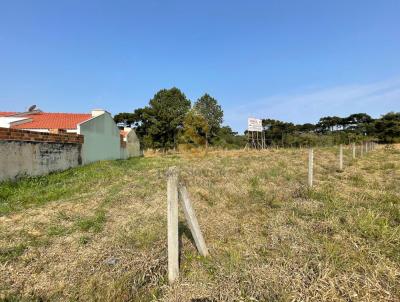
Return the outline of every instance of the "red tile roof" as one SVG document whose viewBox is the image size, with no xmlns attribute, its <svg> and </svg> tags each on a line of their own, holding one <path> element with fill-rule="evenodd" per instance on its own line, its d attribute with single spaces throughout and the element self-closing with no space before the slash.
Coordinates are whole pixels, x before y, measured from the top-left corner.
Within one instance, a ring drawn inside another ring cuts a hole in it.
<svg viewBox="0 0 400 302">
<path fill-rule="evenodd" d="M 9 116 L 17 113 L 15 112 L 1 112 L 0 110 L 0 117 L 4 117 Z"/>
<path fill-rule="evenodd" d="M 26 117 L 31 119 L 33 121 L 13 126 L 12 128 L 19 129 L 77 129 L 78 124 L 90 119 L 93 115 L 89 114 L 63 113 L 43 113 L 28 114 L 24 115 L 17 115 L 20 117 Z"/>
<path fill-rule="evenodd" d="M 120 135 L 124 137 L 128 137 L 127 136 L 129 132 L 128 131 L 120 130 Z"/>
</svg>

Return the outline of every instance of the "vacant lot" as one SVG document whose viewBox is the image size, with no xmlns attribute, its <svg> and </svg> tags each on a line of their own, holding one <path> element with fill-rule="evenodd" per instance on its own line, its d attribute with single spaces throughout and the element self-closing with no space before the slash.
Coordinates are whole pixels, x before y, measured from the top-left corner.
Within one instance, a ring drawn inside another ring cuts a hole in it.
<svg viewBox="0 0 400 302">
<path fill-rule="evenodd" d="M 345 171 L 338 171 L 338 149 L 315 149 L 315 187 L 311 191 L 305 187 L 307 179 L 307 150 L 292 149 L 244 152 L 238 151 L 211 153 L 207 156 L 193 155 L 154 157 L 97 163 L 44 177 L 23 180 L 17 183 L 0 184 L 0 298 L 12 300 L 115 301 L 294 301 L 400 301 L 400 150 L 393 147 L 382 147 L 352 162 L 349 149 L 345 149 Z M 170 288 L 166 281 L 166 184 L 164 173 L 170 165 L 178 165 L 186 182 L 212 257 L 204 258 L 198 256 L 182 214 L 180 228 L 182 242 L 180 280 Z"/>
</svg>

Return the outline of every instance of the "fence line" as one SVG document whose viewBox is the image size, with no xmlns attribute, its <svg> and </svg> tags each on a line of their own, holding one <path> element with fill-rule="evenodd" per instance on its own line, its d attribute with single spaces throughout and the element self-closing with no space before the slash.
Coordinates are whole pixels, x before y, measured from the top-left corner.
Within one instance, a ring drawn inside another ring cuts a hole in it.
<svg viewBox="0 0 400 302">
<path fill-rule="evenodd" d="M 312 188 L 314 183 L 314 150 L 311 146 L 308 150 L 308 177 L 307 181 L 308 187 Z M 360 145 L 360 157 L 361 157 L 368 152 L 368 153 L 372 151 L 373 150 L 375 150 L 376 146 L 375 142 L 365 142 Z M 339 167 L 338 171 L 343 171 L 344 169 L 344 159 L 343 146 L 341 143 L 339 146 Z M 357 156 L 357 147 L 356 143 L 352 143 L 351 148 L 351 152 L 353 160 L 355 160 Z M 364 147 L 365 149 L 365 154 L 364 151 Z"/>
<path fill-rule="evenodd" d="M 179 180 L 179 171 L 177 167 L 170 167 L 167 172 L 167 201 L 168 205 L 167 209 L 168 231 L 168 280 L 171 285 L 179 276 L 179 233 L 178 224 L 179 200 L 182 205 L 185 217 L 199 253 L 203 256 L 208 256 L 209 253 L 197 220 L 194 209 L 190 200 L 189 194 L 186 188 Z M 314 148 L 308 148 L 308 186 L 312 189 L 314 180 Z M 365 145 L 365 151 L 368 152 L 376 147 L 374 142 L 367 142 L 367 144 L 361 144 L 361 155 L 363 155 L 363 150 Z M 343 145 L 340 143 L 339 150 L 339 170 L 342 171 L 344 166 L 343 157 Z M 352 143 L 352 156 L 354 160 L 356 157 L 356 144 Z"/>
<path fill-rule="evenodd" d="M 342 171 L 343 169 L 343 146 L 344 145 L 340 144 L 339 149 L 339 170 Z"/>
<path fill-rule="evenodd" d="M 308 166 L 308 186 L 311 188 L 313 185 L 313 159 L 314 157 L 313 148 L 311 148 L 309 149 Z"/>
</svg>

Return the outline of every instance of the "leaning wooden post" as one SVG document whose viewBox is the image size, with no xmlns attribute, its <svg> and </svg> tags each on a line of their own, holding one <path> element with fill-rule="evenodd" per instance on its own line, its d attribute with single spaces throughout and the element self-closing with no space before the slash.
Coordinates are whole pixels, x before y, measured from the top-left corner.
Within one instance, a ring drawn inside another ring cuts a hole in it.
<svg viewBox="0 0 400 302">
<path fill-rule="evenodd" d="M 197 248 L 199 252 L 202 256 L 208 256 L 209 254 L 202 234 L 193 208 L 190 200 L 189 195 L 185 186 L 181 185 L 180 184 L 179 189 L 180 200 L 184 211 L 185 217 L 190 229 L 195 242 Z"/>
<path fill-rule="evenodd" d="M 311 187 L 313 186 L 313 159 L 314 155 L 313 152 L 313 148 L 311 148 L 309 149 L 308 160 L 308 186 Z"/>
<path fill-rule="evenodd" d="M 167 174 L 167 189 L 168 211 L 168 274 L 168 279 L 170 284 L 174 282 L 179 276 L 179 248 L 178 225 L 178 169 L 175 167 L 169 167 Z"/>
<path fill-rule="evenodd" d="M 339 151 L 339 170 L 343 170 L 343 146 L 344 145 L 340 144 Z"/>
<path fill-rule="evenodd" d="M 354 160 L 356 157 L 356 146 L 354 142 L 352 145 L 352 156 Z"/>
</svg>

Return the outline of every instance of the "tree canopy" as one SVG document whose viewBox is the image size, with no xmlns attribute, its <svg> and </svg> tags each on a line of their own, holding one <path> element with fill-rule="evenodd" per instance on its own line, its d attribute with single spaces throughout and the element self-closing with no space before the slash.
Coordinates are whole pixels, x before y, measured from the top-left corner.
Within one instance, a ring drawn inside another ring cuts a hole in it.
<svg viewBox="0 0 400 302">
<path fill-rule="evenodd" d="M 376 135 L 381 141 L 389 143 L 396 143 L 400 142 L 400 112 L 398 113 L 391 112 L 384 115 L 379 119 L 375 121 L 374 129 Z"/>
<path fill-rule="evenodd" d="M 191 103 L 179 89 L 174 87 L 170 89 L 163 89 L 156 93 L 153 98 L 149 101 L 149 105 L 143 108 L 139 108 L 134 111 L 133 116 L 134 123 L 137 130 L 137 134 L 140 135 L 146 147 L 161 148 L 167 149 L 175 147 L 177 144 L 178 133 L 182 130 L 185 116 L 190 108 Z"/>
<path fill-rule="evenodd" d="M 204 117 L 207 122 L 209 126 L 209 137 L 211 138 L 215 136 L 220 128 L 223 121 L 223 111 L 221 107 L 218 103 L 217 100 L 206 93 L 196 101 L 194 105 L 194 109 Z"/>
</svg>

